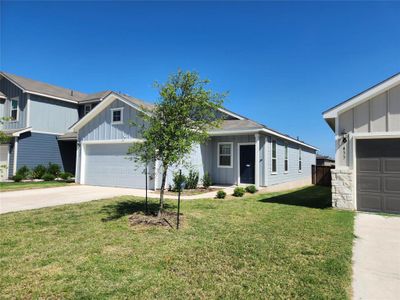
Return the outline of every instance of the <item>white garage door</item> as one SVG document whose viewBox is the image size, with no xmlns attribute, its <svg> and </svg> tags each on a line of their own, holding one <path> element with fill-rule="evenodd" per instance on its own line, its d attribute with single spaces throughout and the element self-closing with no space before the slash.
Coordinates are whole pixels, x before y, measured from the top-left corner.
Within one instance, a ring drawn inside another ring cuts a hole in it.
<svg viewBox="0 0 400 300">
<path fill-rule="evenodd" d="M 124 143 L 119 144 L 91 144 L 85 145 L 85 184 L 91 185 L 123 187 L 138 188 L 145 188 L 145 176 L 143 172 L 144 166 L 137 165 L 133 161 L 128 159 L 127 153 L 130 144 Z"/>
</svg>

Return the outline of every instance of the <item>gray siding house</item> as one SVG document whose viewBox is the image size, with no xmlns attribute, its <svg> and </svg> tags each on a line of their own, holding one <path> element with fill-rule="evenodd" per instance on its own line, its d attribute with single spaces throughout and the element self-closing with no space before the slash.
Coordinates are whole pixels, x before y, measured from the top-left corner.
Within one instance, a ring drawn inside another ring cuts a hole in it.
<svg viewBox="0 0 400 300">
<path fill-rule="evenodd" d="M 288 187 L 303 186 L 311 183 L 311 166 L 316 164 L 316 148 L 298 140 L 273 130 L 228 110 L 222 109 L 221 114 L 224 119 L 221 128 L 210 131 L 210 138 L 208 142 L 202 145 L 197 145 L 187 159 L 193 169 L 198 170 L 201 176 L 205 173 L 210 173 L 213 183 L 227 185 L 254 184 L 258 186 L 280 185 Z M 77 182 L 82 184 L 144 188 L 144 166 L 135 165 L 126 154 L 131 143 L 140 142 L 141 138 L 136 128 L 131 126 L 129 121 L 141 122 L 137 114 L 143 104 L 152 109 L 150 105 L 135 99 L 126 97 L 115 93 L 111 93 L 89 113 L 70 129 L 77 134 L 78 141 L 76 178 Z M 149 167 L 155 175 L 150 182 L 150 187 L 154 189 L 160 187 L 160 177 L 158 165 Z M 173 170 L 171 170 L 167 182 L 171 184 Z"/>
</svg>

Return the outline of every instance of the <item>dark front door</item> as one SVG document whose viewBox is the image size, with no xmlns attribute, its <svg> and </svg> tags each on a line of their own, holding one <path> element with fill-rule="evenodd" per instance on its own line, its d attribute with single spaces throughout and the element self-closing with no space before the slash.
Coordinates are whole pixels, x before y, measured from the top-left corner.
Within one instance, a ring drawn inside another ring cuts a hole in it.
<svg viewBox="0 0 400 300">
<path fill-rule="evenodd" d="M 400 139 L 382 139 L 380 140 L 361 140 L 357 141 L 357 206 L 358 210 L 373 211 L 393 213 L 400 213 Z"/>
<path fill-rule="evenodd" d="M 255 146 L 253 145 L 240 145 L 240 151 L 239 149 L 240 155 L 240 183 L 244 183 L 253 184 L 255 183 Z"/>
</svg>

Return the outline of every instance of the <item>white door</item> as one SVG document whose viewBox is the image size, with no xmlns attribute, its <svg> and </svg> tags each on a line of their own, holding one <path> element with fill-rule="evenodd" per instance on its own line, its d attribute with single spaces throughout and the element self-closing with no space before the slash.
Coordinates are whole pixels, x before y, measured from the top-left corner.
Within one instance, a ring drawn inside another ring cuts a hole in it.
<svg viewBox="0 0 400 300">
<path fill-rule="evenodd" d="M 0 181 L 3 181 L 7 179 L 8 177 L 8 157 L 9 145 L 7 144 L 1 144 L 0 147 Z"/>
</svg>

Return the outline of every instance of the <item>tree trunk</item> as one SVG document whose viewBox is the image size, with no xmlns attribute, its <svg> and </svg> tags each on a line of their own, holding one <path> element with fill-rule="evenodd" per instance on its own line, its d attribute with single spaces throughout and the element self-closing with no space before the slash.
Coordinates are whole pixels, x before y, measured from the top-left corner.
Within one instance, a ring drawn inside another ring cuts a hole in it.
<svg viewBox="0 0 400 300">
<path fill-rule="evenodd" d="M 164 193 L 166 181 L 167 173 L 167 167 L 163 167 L 162 180 L 160 192 L 160 202 L 158 216 L 161 217 L 164 209 Z"/>
</svg>

